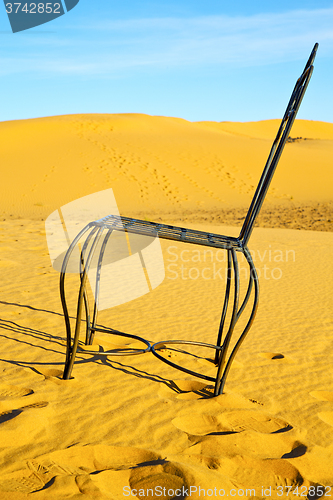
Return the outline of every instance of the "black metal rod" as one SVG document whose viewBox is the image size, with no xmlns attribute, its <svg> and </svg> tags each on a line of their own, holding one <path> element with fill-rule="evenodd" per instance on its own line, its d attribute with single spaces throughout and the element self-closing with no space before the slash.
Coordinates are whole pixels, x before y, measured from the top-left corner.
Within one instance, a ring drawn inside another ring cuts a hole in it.
<svg viewBox="0 0 333 500">
<path fill-rule="evenodd" d="M 228 259 L 227 276 L 226 285 L 226 289 L 223 307 L 220 323 L 218 335 L 216 345 L 221 347 L 222 340 L 223 330 L 225 322 L 228 306 L 229 301 L 231 284 L 232 274 L 232 265 L 231 250 L 227 250 Z M 218 348 L 215 354 L 215 364 L 218 364 L 221 352 Z"/>
<path fill-rule="evenodd" d="M 86 338 L 85 343 L 89 345 L 90 339 L 90 311 L 88 295 L 87 291 L 85 286 L 84 291 L 84 303 L 86 315 Z M 96 232 L 97 228 L 94 228 L 94 231 L 91 231 L 84 243 L 82 249 L 80 253 L 80 278 L 82 281 L 83 274 L 84 260 L 87 249 L 90 242 L 93 236 Z"/>
<path fill-rule="evenodd" d="M 70 245 L 67 251 L 64 259 L 62 265 L 60 276 L 60 296 L 64 315 L 66 330 L 66 356 L 65 367 L 69 361 L 70 354 L 71 348 L 71 328 L 69 316 L 68 309 L 66 302 L 65 287 L 65 277 L 68 263 L 71 255 L 75 247 L 83 235 L 88 231 L 91 226 L 89 223 L 85 228 L 83 228 L 80 232 L 74 239 Z"/>
<path fill-rule="evenodd" d="M 156 343 L 151 346 L 151 352 L 159 359 L 169 365 L 183 372 L 199 378 L 213 382 L 215 382 L 216 378 L 205 375 L 191 370 L 181 366 L 167 359 L 162 356 L 156 351 L 159 347 L 167 345 L 167 344 L 188 345 L 205 347 L 215 349 L 223 349 L 215 345 L 202 342 L 191 341 L 179 340 L 168 340 L 166 341 L 161 341 Z"/>
<path fill-rule="evenodd" d="M 253 278 L 251 272 L 250 273 L 249 282 L 246 295 L 245 296 L 244 300 L 237 314 L 238 316 L 239 317 L 240 317 L 246 306 L 250 297 L 252 289 L 253 283 Z"/>
<path fill-rule="evenodd" d="M 237 352 L 245 338 L 254 320 L 257 311 L 259 300 L 259 281 L 257 273 L 249 250 L 245 247 L 244 254 L 249 264 L 250 270 L 251 275 L 254 282 L 255 292 L 254 301 L 251 314 L 249 319 L 242 333 L 234 347 L 231 353 L 227 363 L 224 370 L 223 374 L 220 380 L 216 380 L 219 384 L 217 388 L 217 393 L 214 395 L 219 395 L 223 393 L 224 388 L 227 377 L 232 363 Z"/>
<path fill-rule="evenodd" d="M 237 321 L 239 318 L 238 312 L 239 292 L 240 285 L 238 264 L 236 252 L 233 250 L 231 250 L 232 254 L 232 260 L 234 272 L 234 301 L 232 315 L 230 322 L 229 329 L 223 342 L 221 354 L 219 358 L 219 363 L 216 378 L 214 395 L 217 395 L 217 392 L 227 356 L 227 353 L 232 335 Z"/>
<path fill-rule="evenodd" d="M 70 350 L 69 360 L 65 367 L 63 378 L 67 380 L 70 378 L 75 358 L 79 340 L 80 329 L 81 325 L 81 316 L 82 312 L 83 300 L 87 277 L 92 257 L 102 232 L 104 228 L 99 228 L 93 242 L 87 259 L 85 263 L 84 268 L 83 274 L 81 278 L 80 290 L 79 291 L 77 308 L 76 321 L 75 331 L 73 344 Z"/>
<path fill-rule="evenodd" d="M 88 295 L 86 288 L 84 288 L 84 302 L 86 317 L 86 337 L 85 341 L 86 345 L 89 344 L 90 340 L 90 311 Z M 95 231 L 91 231 L 84 243 L 82 249 L 80 253 L 80 278 L 82 281 L 83 273 L 84 260 L 86 252 L 86 251 L 92 237 L 95 233 L 97 228 L 96 227 Z"/>
<path fill-rule="evenodd" d="M 95 292 L 95 296 L 93 316 L 92 324 L 90 330 L 89 341 L 89 345 L 92 345 L 94 337 L 95 332 L 95 328 L 97 321 L 98 310 L 99 300 L 100 280 L 102 263 L 103 261 L 104 255 L 108 241 L 114 229 L 108 229 L 103 241 L 99 255 L 97 268 L 96 275 Z"/>
<path fill-rule="evenodd" d="M 318 46 L 316 43 L 301 76 L 297 81 L 288 104 L 276 137 L 274 141 L 267 161 L 246 217 L 241 230 L 239 238 L 242 242 L 243 246 L 247 246 L 248 241 L 252 232 L 255 221 L 259 213 L 276 168 L 277 165 L 288 137 L 309 82 L 313 71 L 312 63 L 314 60 Z"/>
<path fill-rule="evenodd" d="M 90 312 L 89 301 L 87 291 L 85 288 L 84 293 L 84 302 L 86 317 L 86 339 L 85 343 L 87 344 L 89 343 L 90 331 Z"/>
</svg>

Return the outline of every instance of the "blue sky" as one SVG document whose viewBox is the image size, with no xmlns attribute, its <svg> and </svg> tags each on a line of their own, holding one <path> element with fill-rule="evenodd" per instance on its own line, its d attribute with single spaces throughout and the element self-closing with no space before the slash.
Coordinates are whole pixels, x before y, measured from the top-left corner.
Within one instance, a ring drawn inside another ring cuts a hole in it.
<svg viewBox="0 0 333 500">
<path fill-rule="evenodd" d="M 296 79 L 299 75 L 315 42 L 320 44 L 316 61 L 314 74 L 300 111 L 299 118 L 333 122 L 333 0 L 271 1 L 178 0 L 114 2 L 110 0 L 80 0 L 79 4 L 67 14 L 51 22 L 29 30 L 12 34 L 4 6 L 0 3 L 0 86 L 1 92 L 0 121 L 75 113 L 139 113 L 180 117 L 192 121 L 206 120 L 223 121 L 249 121 L 281 117 Z"/>
</svg>

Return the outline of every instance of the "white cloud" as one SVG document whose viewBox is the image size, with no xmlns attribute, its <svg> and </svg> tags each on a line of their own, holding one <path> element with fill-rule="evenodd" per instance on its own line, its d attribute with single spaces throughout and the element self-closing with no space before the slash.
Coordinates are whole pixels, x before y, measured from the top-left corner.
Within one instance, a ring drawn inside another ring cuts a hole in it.
<svg viewBox="0 0 333 500">
<path fill-rule="evenodd" d="M 163 18 L 106 21 L 69 28 L 49 37 L 47 43 L 36 46 L 36 41 L 27 36 L 24 41 L 27 57 L 18 59 L 14 50 L 9 55 L 6 66 L 1 65 L 3 74 L 32 71 L 79 75 L 116 75 L 118 71 L 135 69 L 139 67 L 153 68 L 212 65 L 253 66 L 296 60 L 304 60 L 315 42 L 320 42 L 320 55 L 331 56 L 333 51 L 333 8 L 312 10 L 300 10 L 283 13 L 263 14 L 248 16 L 206 16 L 191 18 Z M 28 51 L 33 48 L 33 56 Z"/>
<path fill-rule="evenodd" d="M 313 10 L 300 10 L 275 14 L 259 14 L 251 16 L 208 16 L 186 19 L 167 18 L 163 19 L 145 19 L 118 21 L 106 21 L 95 26 L 100 30 L 108 32 L 112 42 L 115 37 L 119 39 L 126 38 L 126 43 L 132 42 L 134 48 L 136 43 L 144 52 L 143 56 L 159 52 L 163 57 L 163 61 L 169 64 L 222 63 L 241 65 L 254 65 L 272 63 L 275 57 L 277 62 L 304 58 L 304 53 L 299 52 L 303 49 L 310 50 L 311 46 L 317 41 L 323 45 L 323 53 L 331 54 L 333 47 L 333 8 Z"/>
</svg>

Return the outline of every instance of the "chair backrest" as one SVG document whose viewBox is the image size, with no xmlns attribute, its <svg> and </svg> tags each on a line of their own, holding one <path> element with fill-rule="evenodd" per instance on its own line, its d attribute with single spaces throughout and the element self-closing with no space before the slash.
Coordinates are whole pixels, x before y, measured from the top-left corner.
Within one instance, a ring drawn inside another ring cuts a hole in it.
<svg viewBox="0 0 333 500">
<path fill-rule="evenodd" d="M 289 134 L 312 74 L 313 70 L 313 62 L 315 58 L 318 46 L 316 42 L 302 74 L 296 83 L 285 113 L 273 144 L 264 169 L 250 206 L 239 236 L 243 246 L 246 246 L 251 235 L 253 227 L 267 193 L 268 189 Z"/>
</svg>

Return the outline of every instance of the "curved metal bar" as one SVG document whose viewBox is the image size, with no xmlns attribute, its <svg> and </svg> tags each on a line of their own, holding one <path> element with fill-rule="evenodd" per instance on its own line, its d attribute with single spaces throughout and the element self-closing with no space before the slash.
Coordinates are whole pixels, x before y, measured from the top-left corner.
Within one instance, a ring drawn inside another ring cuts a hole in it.
<svg viewBox="0 0 333 500">
<path fill-rule="evenodd" d="M 93 227 L 93 229 L 88 236 L 85 241 L 83 245 L 82 249 L 80 253 L 80 280 L 82 280 L 83 274 L 84 259 L 86 251 L 91 239 L 96 232 L 98 228 L 97 227 Z M 84 296 L 83 294 L 85 308 L 86 318 L 86 345 L 89 340 L 90 332 L 90 311 L 88 295 L 85 287 L 84 289 Z"/>
<path fill-rule="evenodd" d="M 90 330 L 90 311 L 88 295 L 86 289 L 84 289 L 84 303 L 86 315 L 86 341 L 85 339 L 86 346 L 89 342 Z"/>
<path fill-rule="evenodd" d="M 251 272 L 250 273 L 249 282 L 247 292 L 244 299 L 242 304 L 237 314 L 237 319 L 239 319 L 239 318 L 243 312 L 247 304 L 251 294 L 253 283 L 253 278 Z"/>
<path fill-rule="evenodd" d="M 97 320 L 97 312 L 98 314 L 96 302 L 94 300 L 93 317 L 92 321 L 89 325 L 89 327 L 87 330 L 87 335 L 85 344 L 88 345 L 92 345 L 94 337 L 94 334 L 95 330 L 92 325 L 95 325 Z"/>
<path fill-rule="evenodd" d="M 220 381 L 226 360 L 227 353 L 230 342 L 234 328 L 239 317 L 238 314 L 239 288 L 239 273 L 237 257 L 236 253 L 234 249 L 232 249 L 232 259 L 234 271 L 234 300 L 232 316 L 230 321 L 230 325 L 222 346 L 222 351 L 220 356 L 218 368 L 216 377 L 214 395 L 217 395 L 217 391 L 220 384 Z"/>
<path fill-rule="evenodd" d="M 85 254 L 87 250 L 89 244 L 92 238 L 99 229 L 102 229 L 98 226 L 93 226 L 93 228 L 91 232 L 88 236 L 84 242 L 80 255 L 80 277 L 82 278 L 85 266 L 84 263 Z"/>
<path fill-rule="evenodd" d="M 221 346 L 222 337 L 224 325 L 228 307 L 230 292 L 232 275 L 231 252 L 230 248 L 227 250 L 228 258 L 228 269 L 225 295 L 223 307 L 220 323 L 218 335 L 216 345 Z M 217 349 L 215 355 L 215 364 L 218 364 L 221 353 L 221 351 Z"/>
<path fill-rule="evenodd" d="M 97 320 L 98 308 L 99 297 L 100 283 L 100 279 L 102 263 L 107 243 L 114 229 L 108 229 L 103 241 L 99 255 L 98 263 L 97 268 L 96 275 L 95 294 L 95 298 L 93 315 L 92 324 L 90 328 L 89 340 L 88 344 L 91 345 L 93 341 L 95 332 L 95 328 Z"/>
<path fill-rule="evenodd" d="M 81 324 L 82 305 L 82 301 L 84 294 L 88 271 L 92 257 L 104 227 L 99 227 L 97 231 L 94 241 L 89 252 L 89 254 L 84 267 L 84 271 L 81 279 L 81 283 L 79 292 L 77 309 L 76 322 L 73 345 L 70 349 L 68 362 L 66 363 L 64 372 L 63 379 L 69 379 L 71 374 L 79 340 L 79 336 Z M 94 227 L 94 229 L 91 233 L 96 232 Z M 89 235 L 89 240 L 91 236 Z"/>
<path fill-rule="evenodd" d="M 88 295 L 85 287 L 84 289 L 84 301 L 86 316 L 86 339 L 85 341 L 86 345 L 89 344 L 90 332 L 90 311 Z M 82 248 L 80 255 L 80 278 L 82 281 L 83 274 L 84 258 L 86 251 L 91 239 L 96 232 L 98 227 L 94 227 L 94 228 L 88 236 L 85 241 Z"/>
<path fill-rule="evenodd" d="M 151 346 L 151 352 L 159 359 L 172 367 L 196 377 L 213 382 L 215 382 L 216 378 L 201 374 L 197 372 L 192 371 L 168 360 L 159 354 L 156 350 L 160 345 L 163 346 L 167 344 L 193 345 L 198 346 L 211 348 L 216 349 L 223 349 L 215 345 L 201 342 L 190 341 L 180 340 L 168 340 L 166 341 L 161 341 L 156 343 Z"/>
<path fill-rule="evenodd" d="M 64 258 L 60 275 L 60 283 L 59 285 L 61 302 L 64 314 L 66 330 L 66 357 L 65 366 L 69 361 L 71 346 L 71 329 L 70 322 L 66 300 L 65 291 L 65 278 L 67 266 L 71 255 L 74 249 L 78 242 L 84 234 L 88 231 L 92 224 L 89 224 L 82 229 L 72 242 L 69 247 Z"/>
<path fill-rule="evenodd" d="M 257 273 L 250 253 L 248 249 L 244 247 L 244 255 L 245 255 L 250 268 L 250 273 L 254 282 L 255 288 L 255 293 L 253 306 L 251 314 L 249 319 L 242 333 L 234 347 L 231 353 L 228 361 L 224 370 L 223 374 L 219 383 L 219 387 L 217 387 L 217 395 L 222 394 L 224 387 L 231 365 L 238 350 L 245 338 L 254 320 L 257 311 L 259 298 L 259 281 Z"/>
</svg>

